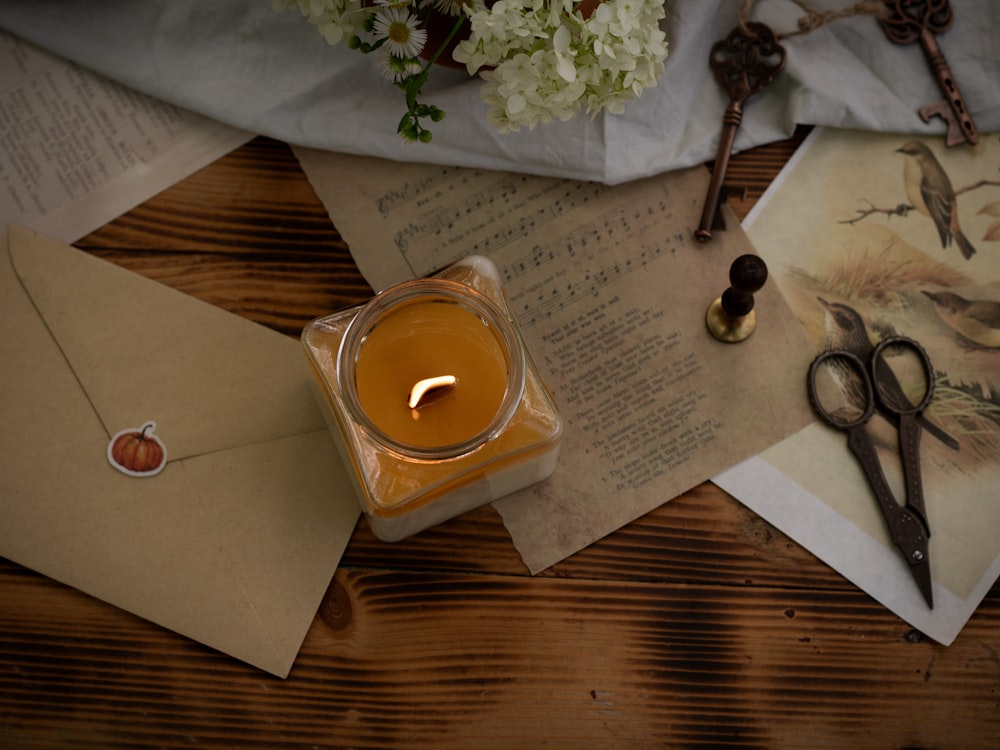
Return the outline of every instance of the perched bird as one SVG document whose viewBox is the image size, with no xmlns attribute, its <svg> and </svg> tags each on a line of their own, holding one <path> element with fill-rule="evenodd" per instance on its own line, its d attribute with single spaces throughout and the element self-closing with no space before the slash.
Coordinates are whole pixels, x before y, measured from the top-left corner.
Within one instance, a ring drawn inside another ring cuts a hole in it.
<svg viewBox="0 0 1000 750">
<path fill-rule="evenodd" d="M 960 230 L 955 193 L 949 178 L 929 148 L 922 142 L 914 140 L 906 143 L 896 151 L 905 155 L 904 170 L 904 185 L 907 197 L 916 210 L 934 221 L 943 248 L 948 248 L 954 238 L 964 258 L 969 259 L 977 251 Z"/>
<path fill-rule="evenodd" d="M 817 297 L 825 311 L 826 350 L 844 350 L 856 355 L 863 364 L 867 362 L 873 347 L 870 342 L 862 319 L 852 308 Z M 834 413 L 840 420 L 851 421 L 866 411 L 868 397 L 862 381 L 845 359 L 829 359 L 829 370 L 843 399 Z"/>
<path fill-rule="evenodd" d="M 874 348 L 863 319 L 859 313 L 848 305 L 833 302 L 817 297 L 825 312 L 826 339 L 827 349 L 841 349 L 851 352 L 864 363 L 868 363 Z M 903 390 L 888 364 L 880 358 L 877 364 L 877 374 L 882 387 L 882 392 L 890 403 L 901 405 L 908 402 Z M 918 418 L 922 427 L 937 439 L 953 450 L 959 450 L 959 442 L 946 431 L 921 414 Z M 861 388 L 854 379 L 843 379 L 841 384 L 848 402 L 853 406 L 862 398 Z M 877 412 L 898 427 L 898 417 L 877 403 Z"/>
<path fill-rule="evenodd" d="M 965 340 L 977 346 L 991 348 L 1000 348 L 1000 302 L 985 300 L 968 300 L 952 292 L 934 292 L 921 292 L 933 302 L 935 311 L 943 321 Z"/>
</svg>

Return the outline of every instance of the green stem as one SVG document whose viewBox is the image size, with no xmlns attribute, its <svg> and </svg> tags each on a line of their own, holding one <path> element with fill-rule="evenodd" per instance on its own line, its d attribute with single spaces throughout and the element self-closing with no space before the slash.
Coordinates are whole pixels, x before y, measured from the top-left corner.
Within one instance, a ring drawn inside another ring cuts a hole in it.
<svg viewBox="0 0 1000 750">
<path fill-rule="evenodd" d="M 456 19 L 448 34 L 443 42 L 428 62 L 428 67 L 436 62 L 436 61 L 469 19 L 462 12 Z"/>
<path fill-rule="evenodd" d="M 411 113 L 416 105 L 416 97 L 420 92 L 429 75 L 430 68 L 434 65 L 441 55 L 464 25 L 468 19 L 465 15 L 461 14 L 456 19 L 443 42 L 439 46 L 425 65 L 418 76 L 406 81 L 406 100 Z"/>
</svg>

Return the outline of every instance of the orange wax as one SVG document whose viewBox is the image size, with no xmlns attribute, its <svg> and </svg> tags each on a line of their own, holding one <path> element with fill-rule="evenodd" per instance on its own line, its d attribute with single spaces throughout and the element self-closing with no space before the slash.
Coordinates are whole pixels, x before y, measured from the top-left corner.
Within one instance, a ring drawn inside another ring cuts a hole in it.
<svg viewBox="0 0 1000 750">
<path fill-rule="evenodd" d="M 398 305 L 385 315 L 363 340 L 355 363 L 355 382 L 360 406 L 374 426 L 396 442 L 422 448 L 434 448 L 455 445 L 474 438 L 493 423 L 502 405 L 507 387 L 509 357 L 500 334 L 484 320 L 461 304 L 449 300 L 427 299 Z M 447 393 L 415 411 L 406 403 L 411 390 L 419 380 L 451 374 L 458 381 Z"/>
<path fill-rule="evenodd" d="M 495 266 L 488 259 L 476 256 L 457 262 L 433 278 L 406 281 L 384 290 L 363 306 L 319 318 L 303 329 L 303 340 L 324 411 L 374 534 L 385 541 L 394 541 L 549 477 L 556 466 L 562 426 L 555 404 L 521 343 Z M 425 398 L 419 395 L 426 386 L 434 389 Z"/>
</svg>

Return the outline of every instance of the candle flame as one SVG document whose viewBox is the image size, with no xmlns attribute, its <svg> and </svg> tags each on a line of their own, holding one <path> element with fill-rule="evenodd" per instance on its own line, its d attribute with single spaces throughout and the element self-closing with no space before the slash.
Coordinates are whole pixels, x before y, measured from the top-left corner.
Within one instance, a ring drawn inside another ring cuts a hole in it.
<svg viewBox="0 0 1000 750">
<path fill-rule="evenodd" d="M 414 419 L 419 419 L 418 409 L 442 397 L 454 387 L 457 381 L 456 377 L 452 375 L 443 375 L 419 380 L 411 389 L 407 403 Z"/>
</svg>

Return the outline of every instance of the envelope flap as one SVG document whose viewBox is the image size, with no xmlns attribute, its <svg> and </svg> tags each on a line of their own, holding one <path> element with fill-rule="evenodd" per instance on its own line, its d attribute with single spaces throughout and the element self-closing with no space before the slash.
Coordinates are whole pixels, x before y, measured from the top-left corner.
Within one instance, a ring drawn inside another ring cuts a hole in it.
<svg viewBox="0 0 1000 750">
<path fill-rule="evenodd" d="M 20 227 L 11 227 L 0 251 L 0 407 L 8 428 L 0 436 L 0 554 L 113 604 L 278 675 L 287 675 L 360 513 L 332 440 L 308 390 L 308 374 L 297 342 L 223 312 Z M 107 461 L 108 421 L 134 419 L 136 409 L 177 428 L 164 430 L 171 458 L 155 478 L 137 479 L 114 470 Z M 158 339 L 168 358 L 149 345 L 128 346 L 130 337 L 142 338 L 145 325 L 187 332 Z M 233 422 L 232 432 L 200 429 L 212 421 Z M 234 401 L 226 392 L 246 388 L 250 397 Z M 203 387 L 197 377 L 215 377 L 214 388 Z M 184 404 L 179 409 L 169 402 L 170 395 Z M 254 377 L 238 370 L 244 364 Z"/>
<path fill-rule="evenodd" d="M 9 229 L 10 257 L 17 275 L 109 434 L 154 420 L 171 460 L 325 428 L 310 392 L 300 345 L 297 341 L 61 243 L 13 225 Z"/>
</svg>

